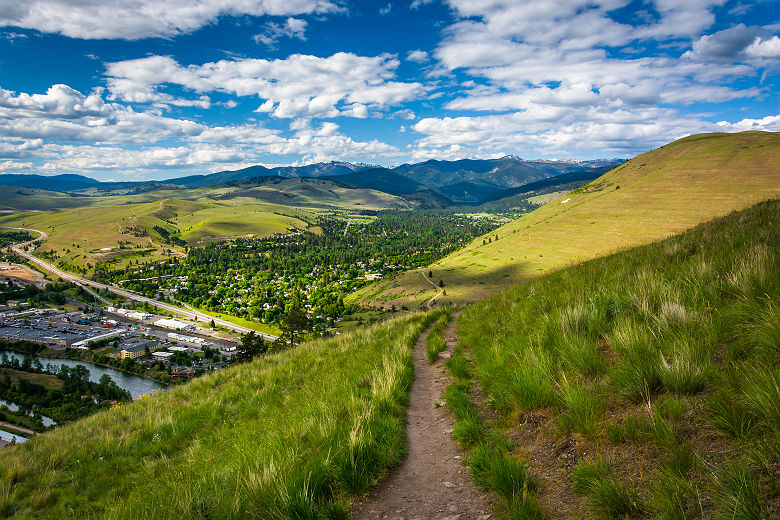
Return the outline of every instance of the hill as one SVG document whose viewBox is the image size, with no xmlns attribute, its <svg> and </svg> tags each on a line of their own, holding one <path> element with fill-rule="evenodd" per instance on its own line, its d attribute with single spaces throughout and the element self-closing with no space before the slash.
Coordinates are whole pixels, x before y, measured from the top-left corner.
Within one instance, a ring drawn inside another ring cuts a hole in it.
<svg viewBox="0 0 780 520">
<path fill-rule="evenodd" d="M 26 188 L 12 188 L 0 194 L 0 210 L 12 211 L 51 210 L 84 207 L 100 207 L 153 202 L 168 198 L 207 202 L 237 200 L 244 196 L 249 204 L 264 203 L 322 209 L 354 210 L 404 209 L 414 207 L 416 203 L 410 203 L 403 198 L 375 190 L 334 182 L 328 179 L 298 178 L 284 178 L 271 176 L 229 181 L 221 184 L 196 188 L 183 188 L 171 185 L 157 184 L 122 186 L 104 183 L 100 185 L 110 187 L 107 192 L 105 188 L 84 190 L 77 193 L 68 193 Z"/>
<path fill-rule="evenodd" d="M 18 446 L 4 448 L 0 457 L 0 513 L 21 518 L 168 519 L 233 518 L 349 518 L 349 500 L 368 489 L 387 467 L 399 461 L 404 450 L 405 399 L 412 378 L 411 351 L 417 337 L 436 315 L 417 315 L 366 328 L 333 339 L 312 341 L 293 349 L 208 375 L 191 382 L 55 429 Z"/>
<path fill-rule="evenodd" d="M 780 194 L 780 133 L 744 132 L 735 134 L 702 134 L 687 137 L 636 157 L 579 189 L 561 197 L 475 241 L 431 266 L 436 281 L 443 280 L 447 294 L 440 301 L 463 302 L 478 301 L 512 284 L 592 258 L 678 233 L 699 223 Z M 350 297 L 357 301 L 378 305 L 416 305 L 434 296 L 437 291 L 416 271 L 370 285 Z"/>
<path fill-rule="evenodd" d="M 385 168 L 372 168 L 356 172 L 332 177 L 328 180 L 340 183 L 345 186 L 352 187 L 368 188 L 399 196 L 411 201 L 416 201 L 424 207 L 446 207 L 454 203 L 445 196 L 412 179 Z"/>
<path fill-rule="evenodd" d="M 146 203 L 126 203 L 103 206 L 81 207 L 57 211 L 22 213 L 0 217 L 0 226 L 27 227 L 47 232 L 49 236 L 35 251 L 42 257 L 56 261 L 62 268 L 79 273 L 88 273 L 99 263 L 122 266 L 132 261 L 155 261 L 183 255 L 180 249 L 184 246 L 242 236 L 266 236 L 311 227 L 305 219 L 314 220 L 304 212 L 290 208 L 240 199 L 221 202 L 165 199 Z"/>
<path fill-rule="evenodd" d="M 504 189 L 492 192 L 480 199 L 480 203 L 486 203 L 538 191 L 543 189 L 571 183 L 576 183 L 583 184 L 594 180 L 613 168 L 604 165 L 603 167 L 593 168 L 561 174 L 553 177 L 527 183 L 517 187 Z"/>
<path fill-rule="evenodd" d="M 779 202 L 771 200 L 665 240 L 584 263 L 517 287 L 464 310 L 457 323 L 461 342 L 447 362 L 455 380 L 444 397 L 456 419 L 451 435 L 469 454 L 463 458 L 475 483 L 491 493 L 498 513 L 513 518 L 775 518 L 780 510 L 777 491 L 780 408 L 780 329 L 777 245 Z M 406 441 L 404 411 L 412 378 L 411 349 L 420 332 L 440 317 L 439 333 L 443 335 L 444 312 L 408 315 L 331 339 L 310 341 L 298 347 L 219 372 L 56 429 L 5 451 L 0 458 L 0 512 L 22 518 L 350 518 L 350 504 L 401 459 Z"/>
<path fill-rule="evenodd" d="M 510 503 L 511 518 L 556 518 L 768 519 L 780 516 L 780 466 L 780 286 L 778 248 L 780 201 L 774 199 L 722 217 L 665 240 L 580 264 L 508 290 L 464 310 L 458 321 L 461 351 L 448 362 L 459 381 L 448 390 L 447 401 L 459 421 L 453 427 L 453 437 L 470 450 L 469 465 L 476 482 L 497 492 Z M 512 493 L 514 476 L 524 477 L 521 493 Z"/>
</svg>

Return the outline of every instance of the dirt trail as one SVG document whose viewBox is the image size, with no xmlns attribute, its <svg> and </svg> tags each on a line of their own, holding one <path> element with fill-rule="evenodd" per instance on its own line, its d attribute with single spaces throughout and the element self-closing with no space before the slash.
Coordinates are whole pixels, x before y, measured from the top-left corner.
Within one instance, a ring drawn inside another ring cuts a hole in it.
<svg viewBox="0 0 780 520">
<path fill-rule="evenodd" d="M 427 363 L 425 345 L 427 333 L 421 335 L 414 349 L 415 380 L 411 389 L 407 428 L 407 444 L 408 452 L 402 465 L 392 470 L 390 474 L 364 502 L 356 506 L 352 516 L 353 520 L 486 520 L 491 517 L 491 508 L 485 495 L 477 490 L 468 476 L 468 469 L 462 463 L 463 454 L 455 445 L 451 437 L 453 419 L 444 406 L 435 406 L 443 403 L 442 394 L 448 383 L 448 375 L 444 362 L 455 344 L 454 319 L 446 329 L 447 350 L 441 354 L 436 364 Z"/>
<path fill-rule="evenodd" d="M 422 270 L 420 273 L 423 277 L 434 289 L 438 291 L 438 293 L 428 300 L 425 304 L 428 310 L 432 309 L 433 301 L 444 293 L 444 290 L 440 288 L 429 278 L 428 278 Z"/>
</svg>

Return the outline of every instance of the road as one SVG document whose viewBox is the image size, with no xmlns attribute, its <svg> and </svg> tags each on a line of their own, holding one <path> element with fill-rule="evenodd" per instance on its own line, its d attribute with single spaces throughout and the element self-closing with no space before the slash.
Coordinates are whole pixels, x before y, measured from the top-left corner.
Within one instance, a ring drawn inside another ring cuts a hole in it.
<svg viewBox="0 0 780 520">
<path fill-rule="evenodd" d="M 11 229 L 34 232 L 40 235 L 37 239 L 11 246 L 13 251 L 31 262 L 65 280 L 84 286 L 100 290 L 107 290 L 115 294 L 134 301 L 148 304 L 155 307 L 196 321 L 208 323 L 213 320 L 215 324 L 244 335 L 253 330 L 222 319 L 213 317 L 193 309 L 186 309 L 150 298 L 133 293 L 115 285 L 111 285 L 93 281 L 62 270 L 51 264 L 36 257 L 22 248 L 31 244 L 36 240 L 45 239 L 49 234 L 39 230 L 28 228 L 8 228 Z M 273 340 L 278 339 L 274 336 L 254 331 L 266 339 Z"/>
</svg>

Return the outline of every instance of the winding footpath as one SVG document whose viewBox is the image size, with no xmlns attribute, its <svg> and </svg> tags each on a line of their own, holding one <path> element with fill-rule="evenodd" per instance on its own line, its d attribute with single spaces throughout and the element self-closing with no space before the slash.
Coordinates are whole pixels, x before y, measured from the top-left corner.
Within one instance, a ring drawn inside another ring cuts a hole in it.
<svg viewBox="0 0 780 520">
<path fill-rule="evenodd" d="M 428 310 L 432 309 L 433 302 L 439 297 L 444 294 L 444 290 L 436 285 L 429 277 L 425 275 L 424 271 L 420 271 L 420 273 L 423 277 L 434 289 L 438 291 L 438 293 L 428 300 L 425 304 Z"/>
<path fill-rule="evenodd" d="M 207 323 L 212 319 L 215 324 L 245 335 L 253 330 L 222 319 L 210 316 L 199 311 L 186 309 L 133 293 L 115 285 L 111 285 L 93 281 L 62 270 L 24 250 L 23 247 L 31 245 L 35 241 L 47 238 L 48 234 L 42 231 L 30 228 L 6 228 L 37 233 L 39 237 L 31 241 L 16 244 L 11 246 L 13 251 L 31 262 L 65 280 L 75 283 L 105 302 L 108 302 L 101 298 L 89 289 L 107 290 L 122 297 L 135 301 L 148 304 L 158 308 L 193 320 Z M 265 339 L 274 340 L 278 338 L 275 336 L 254 331 Z"/>
<path fill-rule="evenodd" d="M 457 448 L 451 437 L 453 418 L 443 405 L 443 393 L 449 382 L 448 372 L 443 363 L 456 343 L 454 319 L 446 328 L 447 349 L 435 364 L 428 364 L 426 353 L 426 343 L 427 333 L 420 336 L 414 348 L 414 361 L 415 379 L 410 392 L 407 427 L 407 454 L 401 466 L 395 468 L 364 502 L 355 506 L 352 516 L 353 520 L 486 520 L 491 518 L 491 508 L 485 495 L 477 490 L 468 475 L 468 469 L 462 462 L 463 453 Z"/>
</svg>

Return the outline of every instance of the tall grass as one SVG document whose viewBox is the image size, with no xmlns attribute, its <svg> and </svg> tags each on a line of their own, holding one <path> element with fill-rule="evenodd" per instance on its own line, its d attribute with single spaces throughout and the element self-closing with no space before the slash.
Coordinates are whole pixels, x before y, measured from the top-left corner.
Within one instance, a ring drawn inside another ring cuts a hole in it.
<svg viewBox="0 0 780 520">
<path fill-rule="evenodd" d="M 440 317 L 428 333 L 426 340 L 426 351 L 428 362 L 433 364 L 438 358 L 439 354 L 446 349 L 446 341 L 444 331 L 446 326 L 452 318 L 450 312 Z"/>
<path fill-rule="evenodd" d="M 652 497 L 642 508 L 667 518 L 705 517 L 717 508 L 714 489 L 728 489 L 720 475 L 729 459 L 745 466 L 749 474 L 763 484 L 755 488 L 758 503 L 765 504 L 777 478 L 777 463 L 758 447 L 776 445 L 780 427 L 780 266 L 777 255 L 780 232 L 780 200 L 761 203 L 662 241 L 571 267 L 504 292 L 465 310 L 459 317 L 458 332 L 473 359 L 473 372 L 502 420 L 510 422 L 525 410 L 543 409 L 542 414 L 552 414 L 555 427 L 538 435 L 581 433 L 597 440 L 583 446 L 593 458 L 606 449 L 622 454 L 626 466 L 619 474 L 648 475 L 646 465 L 653 468 L 652 484 L 645 476 L 623 487 Z M 603 477 L 600 490 L 622 497 L 624 514 L 638 514 L 631 493 L 620 492 L 617 477 Z M 630 453 L 635 442 L 650 443 L 652 456 L 640 463 Z M 699 433 L 712 431 L 713 453 L 696 438 Z M 615 508 L 605 503 L 597 507 L 605 517 Z M 599 492 L 587 499 L 592 504 Z"/>
<path fill-rule="evenodd" d="M 348 496 L 368 490 L 389 465 L 398 463 L 405 449 L 405 405 L 412 376 L 411 350 L 419 335 L 437 314 L 396 319 L 332 339 L 312 341 L 288 351 L 206 376 L 147 400 L 133 402 L 117 410 L 103 412 L 45 434 L 17 447 L 4 449 L 0 459 L 0 504 L 5 512 L 14 511 L 23 517 L 136 519 L 225 518 L 348 518 Z"/>
<path fill-rule="evenodd" d="M 573 469 L 572 476 L 574 488 L 579 493 L 585 495 L 590 509 L 597 517 L 608 519 L 637 518 L 643 515 L 645 507 L 637 493 L 623 482 L 613 476 L 611 468 L 601 458 L 594 461 L 582 461 Z"/>
</svg>

